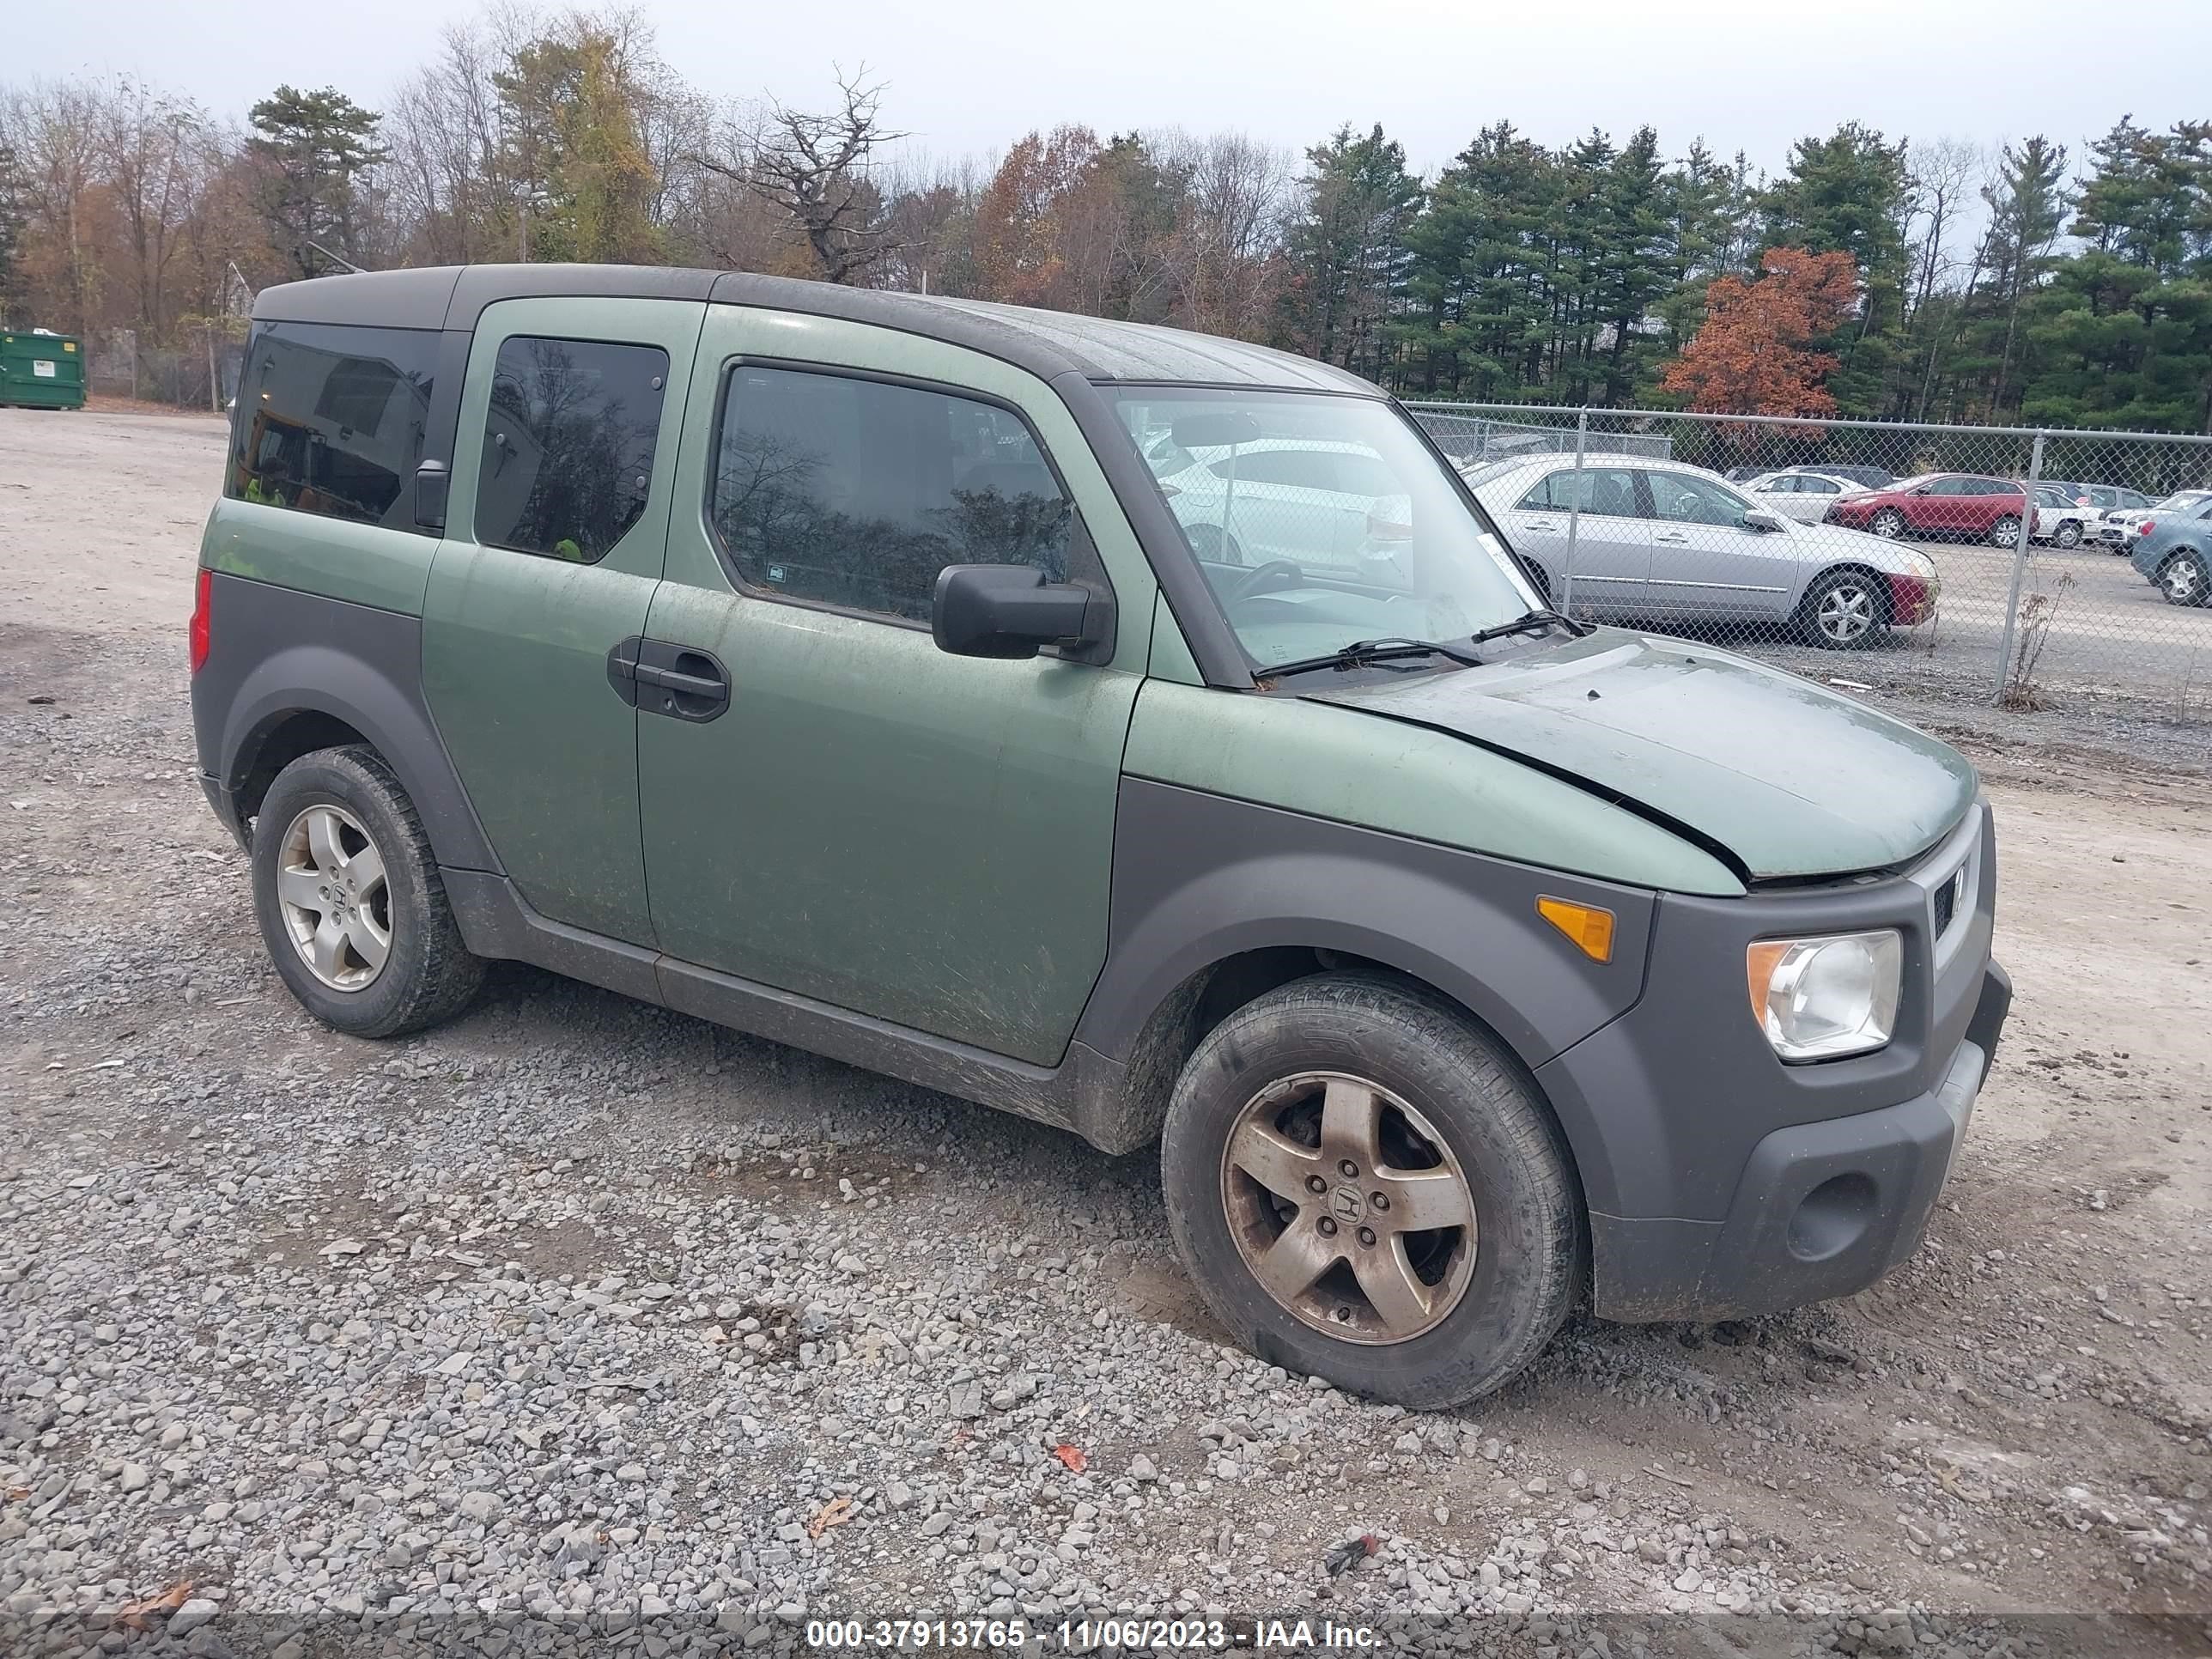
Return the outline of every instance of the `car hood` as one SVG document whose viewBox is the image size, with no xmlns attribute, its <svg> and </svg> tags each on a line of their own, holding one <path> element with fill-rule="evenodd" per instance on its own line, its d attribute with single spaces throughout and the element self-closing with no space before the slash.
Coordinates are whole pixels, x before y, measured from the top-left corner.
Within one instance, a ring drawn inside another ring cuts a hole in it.
<svg viewBox="0 0 2212 1659">
<path fill-rule="evenodd" d="M 1729 858 L 1748 879 L 1775 879 L 1849 873 L 1899 866 L 1928 849 L 1959 823 L 1978 792 L 1973 769 L 1949 747 L 1856 701 L 1723 651 L 1604 629 L 1560 647 L 1490 665 L 1406 680 L 1304 693 L 1312 699 L 1449 732 L 1571 781 L 1602 797 L 1628 804 Z"/>
</svg>

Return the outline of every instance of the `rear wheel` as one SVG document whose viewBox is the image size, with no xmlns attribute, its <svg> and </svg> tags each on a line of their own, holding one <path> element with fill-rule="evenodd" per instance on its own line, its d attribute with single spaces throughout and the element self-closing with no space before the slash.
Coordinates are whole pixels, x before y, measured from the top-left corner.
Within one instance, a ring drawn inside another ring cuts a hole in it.
<svg viewBox="0 0 2212 1659">
<path fill-rule="evenodd" d="M 2016 544 L 2021 533 L 2021 520 L 2016 516 L 2008 514 L 1999 518 L 1991 525 L 1987 533 L 1987 539 L 1991 544 L 2004 548 L 2011 548 Z"/>
<path fill-rule="evenodd" d="M 256 911 L 265 945 L 280 977 L 309 1012 L 340 1031 L 371 1038 L 397 1036 L 438 1023 L 465 1007 L 480 985 L 483 964 L 464 946 L 420 819 L 392 773 L 374 750 L 351 747 L 316 751 L 293 762 L 273 781 L 255 817 L 251 859 Z"/>
<path fill-rule="evenodd" d="M 1240 544 L 1234 536 L 1224 537 L 1219 526 L 1200 524 L 1186 526 L 1185 534 L 1195 557 L 1201 562 L 1240 566 L 1247 562 Z"/>
<path fill-rule="evenodd" d="M 1863 649 L 1884 638 L 1889 625 L 1889 600 L 1885 584 L 1866 572 L 1848 569 L 1831 571 L 1818 578 L 1808 590 L 1796 613 L 1797 631 L 1808 642 L 1826 649 Z"/>
<path fill-rule="evenodd" d="M 2160 569 L 2158 581 L 2161 595 L 2168 604 L 2186 606 L 2203 606 L 2212 595 L 2212 575 L 2203 559 L 2195 553 L 2184 551 L 2168 561 Z"/>
<path fill-rule="evenodd" d="M 2083 538 L 2082 527 L 2079 521 L 2069 520 L 2057 527 L 2053 538 L 2057 547 L 2069 550 L 2078 548 Z"/>
<path fill-rule="evenodd" d="M 1176 1087 L 1163 1138 L 1163 1179 L 1170 1225 L 1178 1252 L 1215 1316 L 1262 1358 L 1359 1393 L 1419 1408 L 1458 1404 L 1496 1389 L 1528 1366 L 1561 1324 L 1585 1272 L 1581 1206 L 1559 1135 L 1519 1065 L 1462 1014 L 1416 988 L 1378 974 L 1316 975 L 1269 993 L 1231 1016 L 1200 1043 Z"/>
</svg>

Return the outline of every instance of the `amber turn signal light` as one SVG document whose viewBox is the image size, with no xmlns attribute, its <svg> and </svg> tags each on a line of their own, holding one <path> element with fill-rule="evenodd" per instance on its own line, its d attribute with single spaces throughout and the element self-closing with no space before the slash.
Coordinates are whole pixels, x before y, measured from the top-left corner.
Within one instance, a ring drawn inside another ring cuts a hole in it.
<svg viewBox="0 0 2212 1659">
<path fill-rule="evenodd" d="M 1612 958 L 1616 916 L 1609 910 L 1547 896 L 1540 896 L 1536 903 L 1537 912 L 1592 959 L 1603 964 Z"/>
</svg>

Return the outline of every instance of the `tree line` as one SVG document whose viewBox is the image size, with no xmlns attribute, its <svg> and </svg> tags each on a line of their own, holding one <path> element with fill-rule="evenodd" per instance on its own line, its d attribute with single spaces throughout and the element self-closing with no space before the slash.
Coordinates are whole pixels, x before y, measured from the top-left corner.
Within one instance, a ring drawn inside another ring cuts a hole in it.
<svg viewBox="0 0 2212 1659">
<path fill-rule="evenodd" d="M 1674 155 L 1650 126 L 1547 147 L 1497 121 L 1431 177 L 1380 126 L 1342 128 L 1297 155 L 1231 132 L 1034 131 L 989 159 L 923 156 L 890 125 L 882 84 L 842 72 L 822 107 L 715 99 L 671 68 L 637 14 L 498 12 L 448 30 L 435 56 L 375 108 L 335 88 L 278 88 L 234 124 L 183 94 L 125 77 L 0 85 L 0 318 L 81 334 L 125 327 L 171 346 L 236 321 L 260 286 L 346 269 L 487 260 L 600 260 L 702 264 L 1023 303 L 1234 335 L 1330 360 L 1410 397 L 2212 432 L 2212 121 L 2148 129 L 2128 119 L 2079 147 L 2039 135 L 1990 150 L 1954 139 L 1893 139 L 1856 123 L 1799 140 L 1771 178 L 1698 139 Z"/>
</svg>

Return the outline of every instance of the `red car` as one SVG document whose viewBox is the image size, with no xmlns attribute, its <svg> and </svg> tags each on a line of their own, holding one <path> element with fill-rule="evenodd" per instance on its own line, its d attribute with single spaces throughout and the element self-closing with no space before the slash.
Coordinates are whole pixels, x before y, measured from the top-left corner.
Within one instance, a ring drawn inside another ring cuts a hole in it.
<svg viewBox="0 0 2212 1659">
<path fill-rule="evenodd" d="M 1827 509 L 1825 521 L 1871 532 L 1884 538 L 1953 537 L 1984 538 L 1998 546 L 2012 547 L 2019 537 L 2027 501 L 2022 484 L 1979 475 L 1934 473 L 1901 480 L 1887 487 L 1843 497 Z"/>
</svg>

